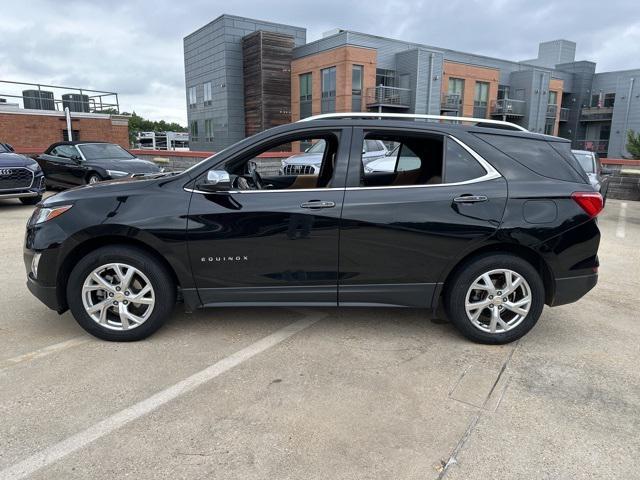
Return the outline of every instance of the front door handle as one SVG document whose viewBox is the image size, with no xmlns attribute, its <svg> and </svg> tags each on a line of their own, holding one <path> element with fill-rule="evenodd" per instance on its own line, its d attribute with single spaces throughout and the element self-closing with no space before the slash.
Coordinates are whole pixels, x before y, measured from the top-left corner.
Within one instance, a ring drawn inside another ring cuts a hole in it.
<svg viewBox="0 0 640 480">
<path fill-rule="evenodd" d="M 335 202 L 330 201 L 326 201 L 312 200 L 314 201 L 303 202 L 300 206 L 301 208 L 314 209 L 332 208 L 335 207 Z"/>
<path fill-rule="evenodd" d="M 456 203 L 475 203 L 484 202 L 488 200 L 487 196 L 483 195 L 463 195 L 458 197 L 457 197 L 452 200 Z"/>
</svg>

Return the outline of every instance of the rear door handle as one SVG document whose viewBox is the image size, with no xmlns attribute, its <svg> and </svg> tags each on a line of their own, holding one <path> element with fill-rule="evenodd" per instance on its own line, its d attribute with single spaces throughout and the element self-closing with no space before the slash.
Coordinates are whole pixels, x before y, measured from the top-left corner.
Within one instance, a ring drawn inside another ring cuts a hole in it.
<svg viewBox="0 0 640 480">
<path fill-rule="evenodd" d="M 314 209 L 332 208 L 335 207 L 335 202 L 330 201 L 326 201 L 312 200 L 314 201 L 303 202 L 300 206 L 301 208 Z"/>
<path fill-rule="evenodd" d="M 457 203 L 475 203 L 484 202 L 488 200 L 487 196 L 483 195 L 463 195 L 458 197 L 454 198 L 454 202 Z"/>
</svg>

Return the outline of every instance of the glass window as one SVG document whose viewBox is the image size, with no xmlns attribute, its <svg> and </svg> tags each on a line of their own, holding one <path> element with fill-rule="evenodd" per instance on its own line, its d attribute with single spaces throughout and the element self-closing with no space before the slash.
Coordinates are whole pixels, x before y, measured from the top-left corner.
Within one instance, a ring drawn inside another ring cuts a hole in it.
<svg viewBox="0 0 640 480">
<path fill-rule="evenodd" d="M 336 67 L 332 67 L 321 70 L 321 88 L 322 96 L 321 109 L 322 113 L 328 113 L 335 112 L 336 81 Z"/>
<path fill-rule="evenodd" d="M 608 93 L 604 95 L 604 107 L 608 107 L 609 108 L 614 106 L 615 100 L 615 93 Z"/>
<path fill-rule="evenodd" d="M 214 138 L 213 124 L 213 120 L 211 119 L 205 119 L 204 123 L 205 135 L 205 141 L 208 142 L 212 142 Z"/>
<path fill-rule="evenodd" d="M 470 153 L 454 140 L 447 138 L 446 143 L 445 168 L 444 183 L 451 183 L 462 182 L 484 176 L 487 172 Z"/>
<path fill-rule="evenodd" d="M 380 86 L 395 87 L 395 70 L 376 68 L 376 86 Z"/>
<path fill-rule="evenodd" d="M 204 84 L 204 106 L 208 106 L 212 105 L 212 82 L 208 82 Z"/>
<path fill-rule="evenodd" d="M 135 158 L 131 154 L 120 146 L 115 144 L 102 143 L 86 144 L 78 145 L 78 147 L 81 151 L 83 155 L 87 160 L 108 159 L 130 159 Z"/>
<path fill-rule="evenodd" d="M 54 156 L 65 158 L 73 158 L 76 156 L 80 156 L 74 145 L 59 145 L 52 150 L 50 154 Z"/>
<path fill-rule="evenodd" d="M 363 78 L 363 65 L 352 65 L 352 111 L 357 112 L 362 111 L 362 100 Z"/>
<path fill-rule="evenodd" d="M 307 73 L 299 76 L 300 96 L 300 119 L 308 117 L 312 115 L 312 73 Z"/>
<path fill-rule="evenodd" d="M 558 92 L 554 91 L 549 91 L 548 104 L 551 105 L 557 105 Z"/>
<path fill-rule="evenodd" d="M 481 82 L 475 81 L 474 106 L 474 112 L 473 116 L 477 118 L 487 118 L 487 108 L 489 93 L 489 82 Z"/>
<path fill-rule="evenodd" d="M 197 103 L 196 88 L 194 85 L 193 87 L 189 87 L 188 91 L 189 105 L 190 109 L 195 107 Z"/>
<path fill-rule="evenodd" d="M 192 120 L 190 124 L 190 140 L 193 141 L 197 141 L 199 140 L 198 129 L 198 121 L 196 120 Z"/>
<path fill-rule="evenodd" d="M 601 107 L 600 96 L 599 94 L 593 94 L 591 97 L 591 107 Z"/>
<path fill-rule="evenodd" d="M 307 188 L 327 188 L 332 178 L 335 159 L 338 150 L 339 136 L 336 132 L 311 135 L 306 134 L 288 138 L 286 142 L 272 143 L 261 149 L 259 148 L 247 156 L 230 160 L 225 166 L 232 179 L 233 187 L 242 190 L 291 190 Z M 310 148 L 303 149 L 303 145 L 310 145 Z"/>
<path fill-rule="evenodd" d="M 443 161 L 443 137 L 439 135 L 426 134 L 422 135 L 370 134 L 366 136 L 365 142 L 375 141 L 378 145 L 382 142 L 397 143 L 396 147 L 383 157 L 370 161 L 363 155 L 361 160 L 363 171 L 361 182 L 361 187 L 400 186 L 436 184 L 442 183 Z"/>
<path fill-rule="evenodd" d="M 510 87 L 507 85 L 498 85 L 497 99 L 508 99 L 509 97 Z"/>
<path fill-rule="evenodd" d="M 593 153 L 579 153 L 575 152 L 574 155 L 586 173 L 595 173 L 595 163 Z"/>
<path fill-rule="evenodd" d="M 450 77 L 448 81 L 448 94 L 450 94 L 462 96 L 464 91 L 464 79 Z"/>
</svg>

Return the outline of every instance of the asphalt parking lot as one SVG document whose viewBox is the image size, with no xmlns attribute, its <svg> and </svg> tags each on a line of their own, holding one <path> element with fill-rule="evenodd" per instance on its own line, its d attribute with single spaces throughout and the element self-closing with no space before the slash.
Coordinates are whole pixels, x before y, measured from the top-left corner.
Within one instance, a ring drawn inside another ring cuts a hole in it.
<svg viewBox="0 0 640 480">
<path fill-rule="evenodd" d="M 130 344 L 104 343 L 84 333 L 68 312 L 60 317 L 39 303 L 26 289 L 22 256 L 23 227 L 32 209 L 8 200 L 0 204 L 0 478 L 71 479 L 151 478 L 266 479 L 533 479 L 640 478 L 640 248 L 640 203 L 609 200 L 599 222 L 602 230 L 600 284 L 579 303 L 545 310 L 536 328 L 516 344 L 486 347 L 468 342 L 444 321 L 430 320 L 424 311 L 376 309 L 220 309 L 185 314 L 178 309 L 165 327 L 146 341 Z"/>
</svg>

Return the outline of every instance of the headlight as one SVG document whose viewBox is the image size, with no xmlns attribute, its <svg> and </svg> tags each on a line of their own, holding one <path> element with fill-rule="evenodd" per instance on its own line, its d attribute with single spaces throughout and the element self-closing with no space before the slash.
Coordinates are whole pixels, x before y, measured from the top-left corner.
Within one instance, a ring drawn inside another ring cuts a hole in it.
<svg viewBox="0 0 640 480">
<path fill-rule="evenodd" d="M 372 173 L 374 170 L 370 167 L 367 165 L 364 166 L 364 171 L 367 173 Z"/>
<path fill-rule="evenodd" d="M 30 225 L 35 225 L 46 222 L 55 218 L 61 215 L 71 208 L 73 205 L 62 205 L 64 206 L 50 207 L 38 207 L 35 209 L 29 222 Z"/>
<path fill-rule="evenodd" d="M 281 160 L 281 167 L 283 168 L 287 165 L 286 160 L 282 159 L 284 160 Z"/>
<path fill-rule="evenodd" d="M 107 174 L 112 178 L 119 178 L 124 177 L 129 175 L 129 173 L 128 172 L 113 170 L 106 170 Z"/>
</svg>

